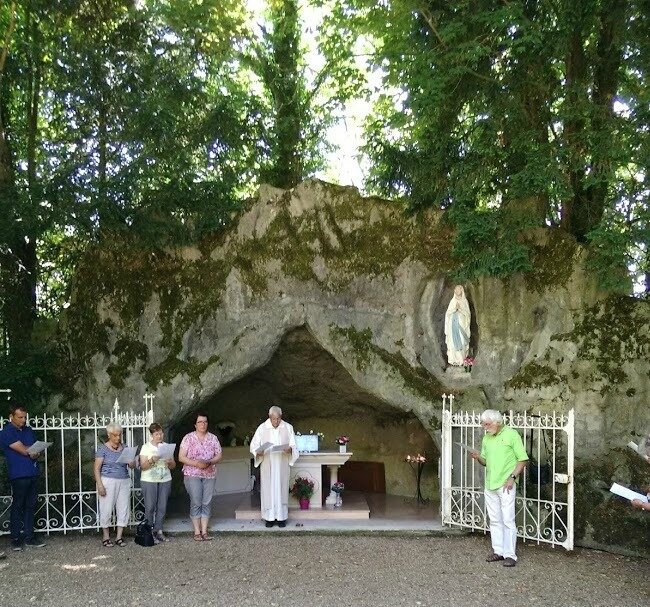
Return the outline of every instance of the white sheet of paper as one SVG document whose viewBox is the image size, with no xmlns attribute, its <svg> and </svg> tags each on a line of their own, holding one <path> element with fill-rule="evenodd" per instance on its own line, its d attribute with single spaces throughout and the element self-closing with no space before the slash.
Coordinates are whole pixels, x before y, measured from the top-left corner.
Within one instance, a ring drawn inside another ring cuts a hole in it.
<svg viewBox="0 0 650 607">
<path fill-rule="evenodd" d="M 52 442 L 37 441 L 27 449 L 28 453 L 33 454 L 38 454 L 44 451 L 52 445 Z"/>
<path fill-rule="evenodd" d="M 176 443 L 172 444 L 163 443 L 158 445 L 158 454 L 161 460 L 166 460 L 173 459 L 174 453 L 176 447 Z"/>
<path fill-rule="evenodd" d="M 284 451 L 285 449 L 289 448 L 289 444 L 283 444 L 281 445 L 276 445 L 271 448 L 271 451 L 274 452 Z"/>
<path fill-rule="evenodd" d="M 137 450 L 137 447 L 124 447 L 123 451 L 119 457 L 116 461 L 116 463 L 127 464 L 133 461 L 135 458 Z"/>
<path fill-rule="evenodd" d="M 647 504 L 649 501 L 647 496 L 633 491 L 626 487 L 618 484 L 614 482 L 611 487 L 609 491 L 631 501 L 637 499 Z"/>
<path fill-rule="evenodd" d="M 455 442 L 455 444 L 459 446 L 463 449 L 469 452 L 473 452 L 480 453 L 479 449 L 463 443 L 459 442 Z"/>
<path fill-rule="evenodd" d="M 261 455 L 262 454 L 267 450 L 273 447 L 273 445 L 271 442 L 267 442 L 263 444 L 256 450 L 256 453 Z"/>
</svg>

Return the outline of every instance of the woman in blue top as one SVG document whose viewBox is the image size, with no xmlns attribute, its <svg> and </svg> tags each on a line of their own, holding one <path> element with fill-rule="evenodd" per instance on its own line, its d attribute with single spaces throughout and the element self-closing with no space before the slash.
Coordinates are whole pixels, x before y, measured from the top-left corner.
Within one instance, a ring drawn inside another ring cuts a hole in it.
<svg viewBox="0 0 650 607">
<path fill-rule="evenodd" d="M 129 517 L 129 503 L 131 491 L 131 480 L 127 469 L 135 466 L 135 459 L 128 463 L 116 463 L 124 448 L 121 442 L 122 434 L 122 427 L 116 423 L 111 423 L 106 427 L 107 441 L 97 449 L 94 466 L 94 473 L 98 496 L 99 523 L 103 533 L 102 546 L 107 547 L 118 546 L 122 547 L 126 544 L 122 537 L 124 528 L 128 525 Z M 116 538 L 115 543 L 111 542 L 109 529 L 114 508 L 116 513 Z"/>
</svg>

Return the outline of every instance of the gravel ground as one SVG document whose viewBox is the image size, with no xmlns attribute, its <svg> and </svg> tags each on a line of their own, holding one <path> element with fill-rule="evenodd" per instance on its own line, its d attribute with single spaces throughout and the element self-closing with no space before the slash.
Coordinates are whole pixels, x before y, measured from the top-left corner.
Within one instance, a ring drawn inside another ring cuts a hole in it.
<svg viewBox="0 0 650 607">
<path fill-rule="evenodd" d="M 190 536 L 180 535 L 168 543 L 146 549 L 130 541 L 125 548 L 102 549 L 97 535 L 50 536 L 47 547 L 8 554 L 0 564 L 0 606 L 18 607 L 36 605 L 69 607 L 95 605 L 108 607 L 137 606 L 173 607 L 238 606 L 316 607 L 337 605 L 372 606 L 502 606 L 515 607 L 536 605 L 638 607 L 650 599 L 650 561 L 579 549 L 572 553 L 541 546 L 519 546 L 519 563 L 511 570 L 498 563 L 485 563 L 490 543 L 483 536 L 468 536 L 292 535 L 285 533 L 276 535 L 217 534 L 212 542 L 194 543 Z"/>
</svg>

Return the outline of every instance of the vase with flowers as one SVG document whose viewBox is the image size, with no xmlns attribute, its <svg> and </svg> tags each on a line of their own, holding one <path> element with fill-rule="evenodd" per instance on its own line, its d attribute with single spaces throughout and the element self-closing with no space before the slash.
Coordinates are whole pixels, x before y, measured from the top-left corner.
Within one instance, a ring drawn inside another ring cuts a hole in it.
<svg viewBox="0 0 650 607">
<path fill-rule="evenodd" d="M 464 358 L 463 363 L 464 369 L 467 373 L 471 372 L 474 362 L 474 357 L 468 356 Z"/>
<path fill-rule="evenodd" d="M 337 438 L 335 442 L 339 445 L 339 452 L 342 453 L 346 453 L 347 449 L 347 445 L 349 441 L 349 437 L 347 436 L 342 435 L 338 437 Z"/>
<path fill-rule="evenodd" d="M 301 511 L 303 510 L 309 509 L 310 504 L 310 500 L 314 493 L 314 481 L 300 476 L 296 476 L 290 489 L 291 494 L 299 501 Z"/>
</svg>

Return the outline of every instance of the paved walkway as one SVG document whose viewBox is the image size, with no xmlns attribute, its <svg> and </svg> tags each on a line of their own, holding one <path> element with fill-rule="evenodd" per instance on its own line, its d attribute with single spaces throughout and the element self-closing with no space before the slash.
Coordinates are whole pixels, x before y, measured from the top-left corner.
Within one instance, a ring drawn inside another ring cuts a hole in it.
<svg viewBox="0 0 650 607">
<path fill-rule="evenodd" d="M 391 537 L 372 532 L 362 535 L 340 534 L 219 533 L 212 542 L 194 542 L 189 535 L 176 535 L 171 542 L 146 549 L 129 542 L 125 548 L 103 549 L 96 534 L 50 536 L 47 547 L 9 554 L 0 564 L 0 605 L 15 607 L 42 605 L 49 607 L 101 606 L 106 607 L 198 607 L 217 606 L 268 607 L 395 606 L 432 607 L 541 606 L 636 607 L 648 604 L 650 561 L 579 549 L 572 553 L 541 546 L 521 546 L 519 564 L 511 570 L 484 560 L 490 545 L 484 536 L 425 536 L 406 533 Z M 6 538 L 1 539 L 0 549 L 5 548 Z"/>
</svg>

